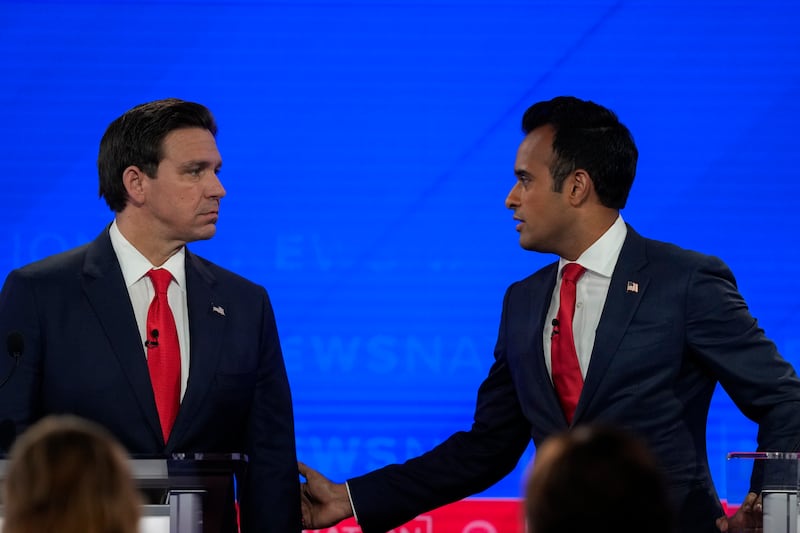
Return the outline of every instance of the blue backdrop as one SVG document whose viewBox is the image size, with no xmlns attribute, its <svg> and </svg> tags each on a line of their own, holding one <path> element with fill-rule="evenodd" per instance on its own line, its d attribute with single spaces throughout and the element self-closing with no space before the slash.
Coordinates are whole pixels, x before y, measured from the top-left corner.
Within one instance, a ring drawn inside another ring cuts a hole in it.
<svg viewBox="0 0 800 533">
<path fill-rule="evenodd" d="M 504 289 L 554 258 L 522 251 L 504 199 L 515 179 L 512 172 L 522 112 L 533 102 L 565 93 L 591 99 L 614 109 L 633 132 L 641 152 L 638 176 L 623 216 L 642 234 L 721 256 L 732 267 L 751 310 L 788 359 L 800 364 L 798 237 L 797 125 L 800 121 L 800 7 L 792 1 L 589 1 L 575 2 L 463 0 L 413 1 L 235 1 L 176 0 L 131 2 L 0 2 L 0 186 L 5 214 L 0 240 L 0 273 L 92 239 L 113 217 L 97 194 L 95 161 L 99 139 L 109 122 L 136 103 L 172 96 L 203 102 L 217 115 L 226 190 L 216 237 L 191 249 L 266 286 L 273 299 L 294 395 L 299 458 L 337 480 L 416 455 L 470 424 L 476 389 L 490 365 Z M 715 397 L 708 428 L 709 452 L 721 495 L 727 488 L 725 453 L 754 448 L 755 429 L 721 392 Z M 528 453 L 517 470 L 485 495 L 516 496 Z"/>
</svg>

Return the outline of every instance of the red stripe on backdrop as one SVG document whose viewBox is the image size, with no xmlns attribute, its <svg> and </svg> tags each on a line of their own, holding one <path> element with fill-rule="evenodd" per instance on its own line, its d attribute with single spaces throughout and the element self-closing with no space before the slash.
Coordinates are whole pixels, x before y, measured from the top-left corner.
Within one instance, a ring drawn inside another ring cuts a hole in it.
<svg viewBox="0 0 800 533">
<path fill-rule="evenodd" d="M 395 529 L 390 533 L 524 533 L 521 499 L 475 499 L 463 500 L 421 515 L 404 525 Z M 323 533 L 360 533 L 361 530 L 353 519 L 348 519 L 333 527 L 317 531 Z"/>
</svg>

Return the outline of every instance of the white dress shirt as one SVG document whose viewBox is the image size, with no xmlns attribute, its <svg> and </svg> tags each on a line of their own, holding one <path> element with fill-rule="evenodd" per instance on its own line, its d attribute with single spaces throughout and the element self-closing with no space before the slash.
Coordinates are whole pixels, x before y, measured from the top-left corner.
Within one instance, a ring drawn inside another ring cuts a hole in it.
<svg viewBox="0 0 800 533">
<path fill-rule="evenodd" d="M 156 291 L 147 273 L 152 268 L 166 268 L 171 273 L 174 279 L 168 288 L 168 300 L 175 320 L 181 356 L 181 401 L 185 392 L 189 373 L 190 355 L 187 299 L 186 295 L 185 248 L 183 247 L 159 267 L 152 265 L 119 231 L 115 220 L 111 225 L 109 231 L 111 243 L 122 271 L 141 337 L 143 355 L 147 358 L 147 352 L 144 343 L 147 338 L 146 326 L 148 309 Z"/>
<path fill-rule="evenodd" d="M 621 216 L 620 215 L 608 230 L 586 250 L 579 257 L 575 262 L 584 267 L 586 271 L 576 284 L 576 305 L 573 323 L 573 331 L 576 350 L 582 375 L 585 378 L 595 340 L 596 332 L 605 303 L 613 272 L 627 233 L 627 228 Z M 546 365 L 552 380 L 551 350 L 552 323 L 557 314 L 560 302 L 560 290 L 563 267 L 570 262 L 560 257 L 556 285 L 553 292 L 543 331 L 543 342 Z"/>
</svg>

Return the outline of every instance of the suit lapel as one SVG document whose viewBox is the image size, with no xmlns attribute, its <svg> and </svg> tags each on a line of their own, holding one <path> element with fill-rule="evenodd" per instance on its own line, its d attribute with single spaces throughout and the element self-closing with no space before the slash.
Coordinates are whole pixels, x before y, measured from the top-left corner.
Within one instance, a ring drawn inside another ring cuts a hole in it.
<svg viewBox="0 0 800 533">
<path fill-rule="evenodd" d="M 203 401 L 211 386 L 222 352 L 222 342 L 226 321 L 225 313 L 231 311 L 215 290 L 216 278 L 202 262 L 187 249 L 185 262 L 187 302 L 190 336 L 190 367 L 187 388 L 168 442 L 168 450 L 174 448 L 190 428 L 192 422 L 197 422 Z"/>
<path fill-rule="evenodd" d="M 531 315 L 530 331 L 535 332 L 531 341 L 533 347 L 534 359 L 532 363 L 535 378 L 536 388 L 542 395 L 541 399 L 545 402 L 544 408 L 548 412 L 555 413 L 554 423 L 563 423 L 564 429 L 568 426 L 551 378 L 546 365 L 546 358 L 551 356 L 544 353 L 542 334 L 546 326 L 544 323 L 556 283 L 558 268 L 558 262 L 548 266 L 539 284 L 532 287 L 530 297 Z"/>
<path fill-rule="evenodd" d="M 595 341 L 584 385 L 574 417 L 574 423 L 578 422 L 580 417 L 585 411 L 603 378 L 608 367 L 637 309 L 651 278 L 642 271 L 647 262 L 644 239 L 628 225 L 628 232 L 612 276 L 604 308 L 596 332 Z"/>
<path fill-rule="evenodd" d="M 158 442 L 162 440 L 161 431 L 144 351 L 130 299 L 118 261 L 115 254 L 106 228 L 88 247 L 82 274 L 83 289 L 89 302 L 105 332 L 113 351 L 130 384 L 140 408 L 145 413 L 151 429 Z"/>
</svg>

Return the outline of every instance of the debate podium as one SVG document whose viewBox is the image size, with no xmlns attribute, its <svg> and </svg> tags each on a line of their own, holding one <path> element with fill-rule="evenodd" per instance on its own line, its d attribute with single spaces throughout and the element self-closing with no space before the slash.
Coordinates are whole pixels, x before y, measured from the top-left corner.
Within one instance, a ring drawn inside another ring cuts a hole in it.
<svg viewBox="0 0 800 533">
<path fill-rule="evenodd" d="M 239 529 L 239 510 L 237 492 L 246 478 L 247 456 L 243 454 L 226 454 L 180 453 L 164 458 L 135 457 L 131 459 L 131 470 L 137 486 L 142 493 L 144 500 L 140 533 L 237 533 Z M 0 459 L 0 481 L 5 479 L 8 460 Z"/>
<path fill-rule="evenodd" d="M 747 493 L 750 486 L 761 487 L 760 495 L 762 499 L 763 517 L 761 526 L 763 533 L 799 533 L 800 511 L 798 504 L 798 493 L 800 489 L 800 478 L 798 478 L 800 454 L 793 452 L 730 452 L 727 457 L 728 496 L 743 498 Z M 730 533 L 750 533 L 759 529 L 732 529 Z"/>
</svg>

